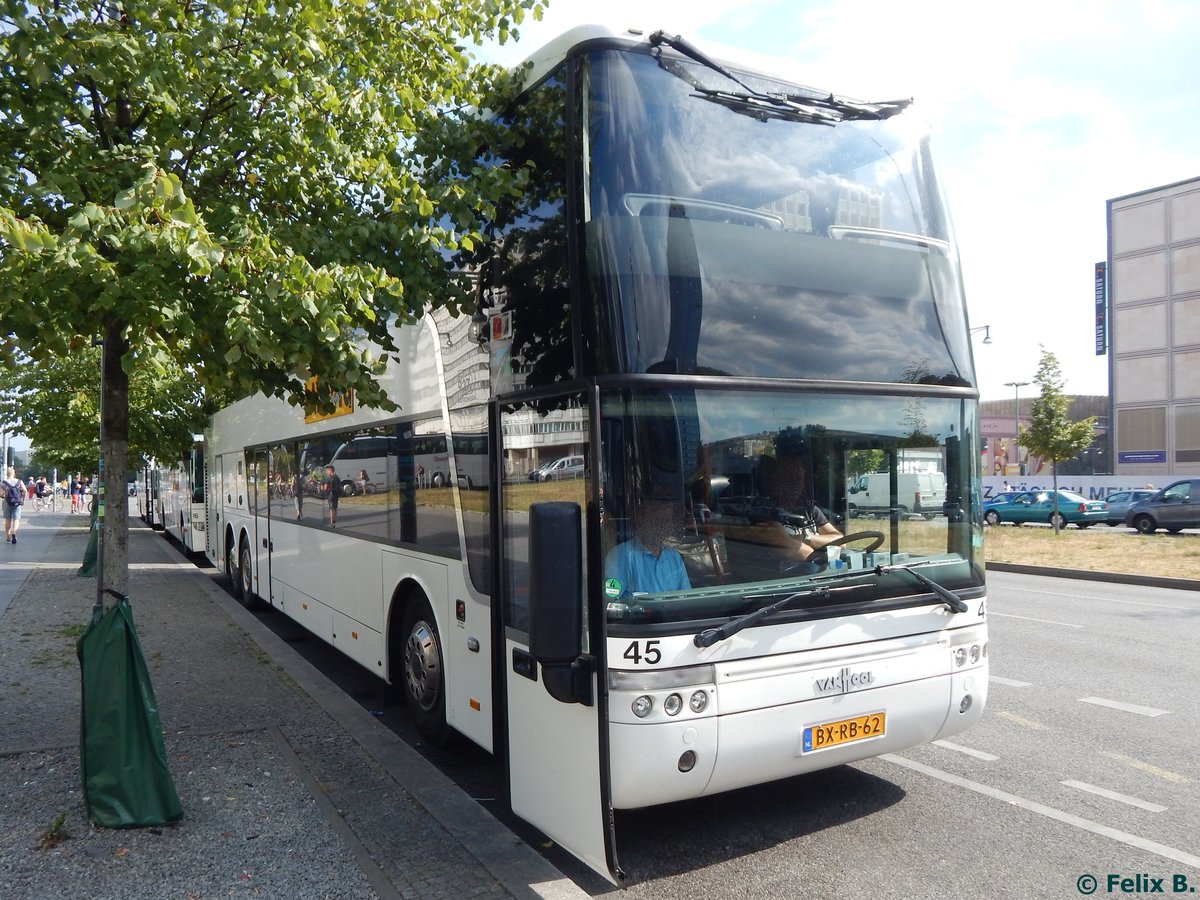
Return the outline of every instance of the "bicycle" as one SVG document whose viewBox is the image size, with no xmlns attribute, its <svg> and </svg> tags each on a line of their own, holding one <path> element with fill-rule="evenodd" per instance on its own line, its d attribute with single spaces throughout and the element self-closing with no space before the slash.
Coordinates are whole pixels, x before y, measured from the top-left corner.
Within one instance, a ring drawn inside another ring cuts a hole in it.
<svg viewBox="0 0 1200 900">
<path fill-rule="evenodd" d="M 39 495 L 35 494 L 33 502 L 35 511 L 41 512 L 51 505 L 51 497 L 44 494 Z"/>
</svg>

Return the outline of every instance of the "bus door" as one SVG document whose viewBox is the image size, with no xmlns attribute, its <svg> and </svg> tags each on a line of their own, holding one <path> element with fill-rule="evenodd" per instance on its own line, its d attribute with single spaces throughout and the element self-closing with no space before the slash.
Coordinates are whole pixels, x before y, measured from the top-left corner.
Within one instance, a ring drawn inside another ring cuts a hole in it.
<svg viewBox="0 0 1200 900">
<path fill-rule="evenodd" d="M 267 448 L 258 448 L 248 455 L 247 501 L 249 511 L 253 518 L 252 532 L 254 540 L 255 571 L 255 593 L 269 604 L 271 603 L 271 557 L 270 510 L 271 454 Z"/>
<path fill-rule="evenodd" d="M 589 567 L 599 564 L 588 550 L 599 542 L 588 538 L 589 522 L 598 520 L 594 510 L 590 511 L 592 471 L 576 479 L 531 482 L 525 470 L 533 456 L 530 436 L 539 435 L 539 423 L 557 423 L 538 444 L 540 455 L 578 453 L 590 458 L 588 408 L 577 396 L 502 407 L 494 413 L 493 431 L 501 458 L 493 471 L 505 474 L 499 495 L 500 602 L 498 611 L 500 660 L 511 809 L 600 874 L 616 882 L 618 875 L 613 838 L 607 751 L 607 709 L 603 670 L 603 621 L 595 606 L 599 591 L 589 592 Z"/>
</svg>

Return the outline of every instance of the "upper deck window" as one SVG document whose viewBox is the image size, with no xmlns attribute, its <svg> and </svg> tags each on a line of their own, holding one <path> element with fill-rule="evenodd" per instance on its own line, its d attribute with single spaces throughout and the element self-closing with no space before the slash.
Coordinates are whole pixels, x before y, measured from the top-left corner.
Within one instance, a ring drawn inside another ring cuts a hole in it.
<svg viewBox="0 0 1200 900">
<path fill-rule="evenodd" d="M 882 121 L 847 121 L 832 125 L 782 119 L 763 121 L 742 110 L 701 97 L 694 85 L 725 81 L 724 76 L 693 63 L 673 61 L 665 68 L 651 55 L 601 50 L 585 60 L 584 218 L 588 282 L 606 349 L 600 370 L 907 382 L 969 383 L 971 369 L 956 251 L 929 157 L 925 132 L 905 114 Z"/>
</svg>

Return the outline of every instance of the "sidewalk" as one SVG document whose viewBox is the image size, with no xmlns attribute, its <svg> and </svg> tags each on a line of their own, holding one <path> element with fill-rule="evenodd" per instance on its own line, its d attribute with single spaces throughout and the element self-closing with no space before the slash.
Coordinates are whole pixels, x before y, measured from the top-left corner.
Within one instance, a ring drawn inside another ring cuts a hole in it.
<svg viewBox="0 0 1200 900">
<path fill-rule="evenodd" d="M 186 813 L 182 822 L 168 827 L 119 830 L 93 828 L 86 816 L 79 781 L 80 677 L 74 642 L 90 619 L 96 581 L 76 576 L 87 541 L 87 518 L 44 512 L 23 517 L 19 543 L 0 549 L 0 880 L 6 900 L 78 896 L 91 898 L 340 897 L 582 897 L 586 895 L 264 627 L 164 540 L 131 517 L 129 590 L 137 629 L 159 703 L 173 780 Z M 62 843 L 45 847 L 44 834 L 62 814 Z"/>
</svg>

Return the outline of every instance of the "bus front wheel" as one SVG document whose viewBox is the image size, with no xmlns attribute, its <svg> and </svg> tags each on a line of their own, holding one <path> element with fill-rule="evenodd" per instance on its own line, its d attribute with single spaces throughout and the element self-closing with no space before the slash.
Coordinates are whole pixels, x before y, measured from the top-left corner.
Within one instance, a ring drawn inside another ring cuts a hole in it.
<svg viewBox="0 0 1200 900">
<path fill-rule="evenodd" d="M 445 712 L 445 680 L 441 644 L 434 617 L 427 599 L 423 595 L 413 598 L 406 608 L 402 626 L 404 696 L 416 728 L 431 745 L 438 746 L 446 741 L 448 734 Z"/>
</svg>

